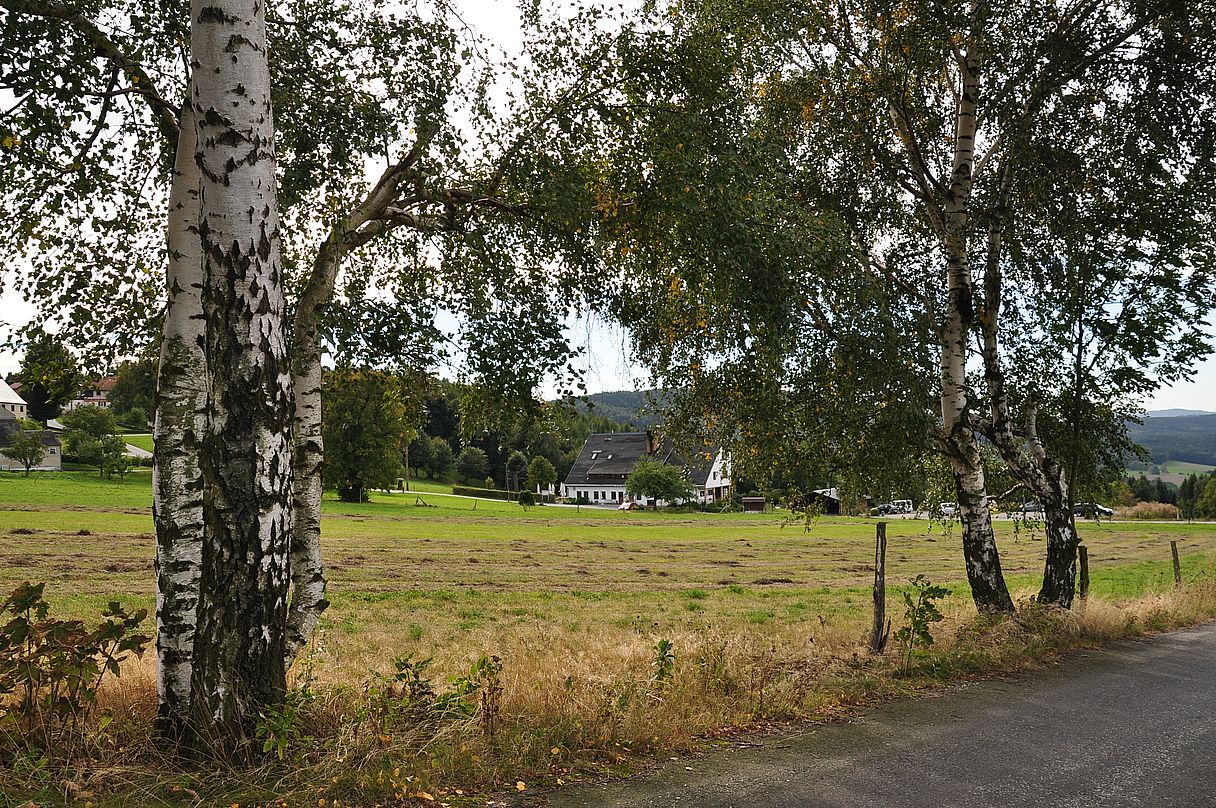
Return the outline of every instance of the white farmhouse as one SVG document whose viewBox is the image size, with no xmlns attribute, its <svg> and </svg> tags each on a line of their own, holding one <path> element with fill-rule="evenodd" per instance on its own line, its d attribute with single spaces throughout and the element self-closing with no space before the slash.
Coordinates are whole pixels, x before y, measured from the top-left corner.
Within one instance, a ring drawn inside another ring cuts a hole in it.
<svg viewBox="0 0 1216 808">
<path fill-rule="evenodd" d="M 687 462 L 677 454 L 671 440 L 659 441 L 652 432 L 630 433 L 595 433 L 589 437 L 561 487 L 563 496 L 570 498 L 582 497 L 594 504 L 617 504 L 630 500 L 625 490 L 627 479 L 638 463 L 644 461 L 659 462 L 684 468 L 696 493 L 695 500 L 701 504 L 719 502 L 728 496 L 730 485 L 730 465 L 728 455 L 719 447 L 705 450 L 694 462 Z"/>
<path fill-rule="evenodd" d="M 11 413 L 19 419 L 28 417 L 28 411 L 27 402 L 10 386 L 0 377 L 0 408 Z"/>
</svg>

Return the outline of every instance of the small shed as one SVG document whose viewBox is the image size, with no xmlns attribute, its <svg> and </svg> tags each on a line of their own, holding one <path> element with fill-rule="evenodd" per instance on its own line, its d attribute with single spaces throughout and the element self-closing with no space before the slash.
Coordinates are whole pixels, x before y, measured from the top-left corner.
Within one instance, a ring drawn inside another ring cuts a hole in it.
<svg viewBox="0 0 1216 808">
<path fill-rule="evenodd" d="M 751 512 L 760 513 L 764 512 L 766 505 L 766 499 L 761 495 L 756 497 L 742 497 L 742 504 L 745 512 Z"/>
</svg>

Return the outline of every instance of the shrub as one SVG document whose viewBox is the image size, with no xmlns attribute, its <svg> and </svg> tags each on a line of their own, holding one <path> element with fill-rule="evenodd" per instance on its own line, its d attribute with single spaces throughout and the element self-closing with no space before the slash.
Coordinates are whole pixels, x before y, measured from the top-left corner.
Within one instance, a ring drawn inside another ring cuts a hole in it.
<svg viewBox="0 0 1216 808">
<path fill-rule="evenodd" d="M 521 506 L 528 507 L 536 505 L 536 496 L 530 491 L 525 490 L 518 493 L 518 501 Z"/>
<path fill-rule="evenodd" d="M 905 612 L 906 625 L 897 631 L 894 636 L 905 648 L 903 671 L 905 675 L 910 671 L 912 655 L 917 645 L 926 649 L 933 644 L 934 640 L 929 630 L 931 625 L 944 619 L 935 601 L 946 597 L 950 594 L 949 590 L 939 585 L 932 584 L 928 578 L 922 574 L 911 580 L 912 591 L 906 591 L 902 593 L 907 608 Z"/>
<path fill-rule="evenodd" d="M 13 617 L 0 628 L 0 749 L 49 751 L 57 743 L 64 729 L 77 730 L 95 705 L 98 690 L 106 674 L 119 675 L 120 663 L 131 654 L 141 655 L 150 638 L 135 631 L 146 616 L 146 609 L 128 614 L 118 602 L 111 602 L 102 616 L 106 619 L 96 629 L 88 630 L 82 621 L 49 618 L 49 607 L 43 596 L 45 585 L 24 582 L 5 599 L 2 609 Z"/>
</svg>

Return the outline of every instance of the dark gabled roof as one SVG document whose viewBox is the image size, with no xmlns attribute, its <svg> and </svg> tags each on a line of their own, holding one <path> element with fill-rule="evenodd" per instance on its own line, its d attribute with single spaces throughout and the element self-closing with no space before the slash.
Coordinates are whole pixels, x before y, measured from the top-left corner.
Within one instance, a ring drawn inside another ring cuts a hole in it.
<svg viewBox="0 0 1216 808">
<path fill-rule="evenodd" d="M 631 473 L 639 461 L 649 456 L 649 436 L 644 433 L 594 433 L 588 438 L 565 480 L 566 485 L 593 485 L 598 482 L 620 484 L 625 476 Z"/>
<path fill-rule="evenodd" d="M 11 445 L 13 435 L 21 429 L 17 417 L 7 409 L 0 408 L 0 448 L 5 448 Z M 43 445 L 49 447 L 57 447 L 61 445 L 59 437 L 49 430 L 42 430 L 41 435 Z"/>
<path fill-rule="evenodd" d="M 720 452 L 720 448 L 707 449 L 689 464 L 676 452 L 674 442 L 665 439 L 653 454 L 649 451 L 652 439 L 650 433 L 636 433 L 595 433 L 588 438 L 565 481 L 565 485 L 572 486 L 603 484 L 621 484 L 641 460 L 648 460 L 688 468 L 690 482 L 695 486 L 706 486 L 712 467 Z"/>
</svg>

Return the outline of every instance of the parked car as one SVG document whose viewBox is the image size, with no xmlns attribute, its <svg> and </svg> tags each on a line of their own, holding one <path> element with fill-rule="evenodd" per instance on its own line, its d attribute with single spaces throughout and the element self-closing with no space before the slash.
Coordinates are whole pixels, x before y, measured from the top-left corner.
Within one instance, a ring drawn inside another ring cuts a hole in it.
<svg viewBox="0 0 1216 808">
<path fill-rule="evenodd" d="M 1110 508 L 1097 503 L 1076 503 L 1074 506 L 1074 515 L 1077 516 L 1093 518 L 1106 518 L 1114 516 L 1114 511 Z"/>
<path fill-rule="evenodd" d="M 1042 513 L 1043 509 L 1040 503 L 1033 501 L 1024 502 L 1020 509 L 1024 513 Z"/>
<path fill-rule="evenodd" d="M 891 505 L 895 508 L 894 513 L 907 514 L 913 513 L 914 510 L 912 500 L 894 500 Z"/>
<path fill-rule="evenodd" d="M 876 506 L 876 508 L 878 515 L 887 515 L 900 512 L 893 503 L 883 503 Z"/>
<path fill-rule="evenodd" d="M 939 512 L 942 516 L 951 517 L 957 513 L 958 509 L 957 503 L 953 502 L 942 502 L 939 506 Z"/>
</svg>

